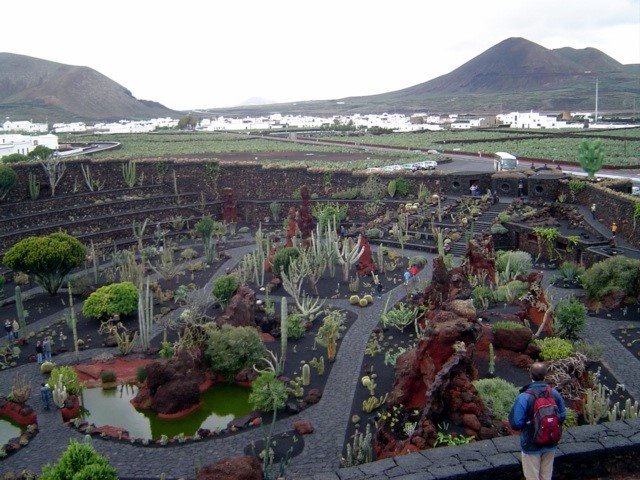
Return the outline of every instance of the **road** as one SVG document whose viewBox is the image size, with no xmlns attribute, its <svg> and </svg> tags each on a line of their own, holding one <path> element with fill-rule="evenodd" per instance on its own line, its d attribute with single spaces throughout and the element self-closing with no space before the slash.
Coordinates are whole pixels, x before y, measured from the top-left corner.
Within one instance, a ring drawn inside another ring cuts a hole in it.
<svg viewBox="0 0 640 480">
<path fill-rule="evenodd" d="M 452 158 L 453 162 L 442 164 L 437 168 L 448 173 L 473 171 L 476 172 L 493 172 L 493 158 L 489 157 L 480 157 L 473 155 L 456 154 L 448 153 L 446 155 Z M 256 135 L 256 137 L 280 141 L 286 141 L 311 145 L 340 146 L 372 152 L 379 151 L 407 153 L 408 149 L 391 147 L 360 145 L 349 142 L 340 143 L 336 142 L 330 142 L 300 138 L 293 139 L 280 137 L 271 137 L 267 135 Z M 632 180 L 636 186 L 640 186 L 640 169 L 628 170 L 622 170 L 610 169 L 604 168 L 595 176 L 605 178 L 622 178 Z M 587 176 L 578 165 L 574 166 L 562 165 L 562 172 L 573 175 L 582 176 Z M 537 167 L 547 166 L 551 168 L 555 168 L 554 162 L 551 160 L 547 161 L 537 161 L 531 162 Z M 409 152 L 427 154 L 426 150 L 413 149 Z M 521 164 L 521 166 L 527 166 L 531 164 L 527 161 L 527 165 Z"/>
</svg>

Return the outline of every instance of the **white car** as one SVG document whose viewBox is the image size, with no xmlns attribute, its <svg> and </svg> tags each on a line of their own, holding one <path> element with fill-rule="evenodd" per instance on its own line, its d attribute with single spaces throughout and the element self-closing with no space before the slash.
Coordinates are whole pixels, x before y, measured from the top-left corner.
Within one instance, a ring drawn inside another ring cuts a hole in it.
<svg viewBox="0 0 640 480">
<path fill-rule="evenodd" d="M 436 161 L 421 161 L 423 162 L 418 162 L 413 164 L 412 166 L 412 170 L 416 171 L 417 170 L 434 170 L 438 167 L 436 166 L 438 165 Z"/>
<path fill-rule="evenodd" d="M 427 154 L 439 154 L 439 152 L 437 150 L 433 149 L 429 149 L 428 151 L 427 149 Z"/>
<path fill-rule="evenodd" d="M 632 195 L 635 195 L 640 196 L 640 186 L 632 186 Z"/>
</svg>

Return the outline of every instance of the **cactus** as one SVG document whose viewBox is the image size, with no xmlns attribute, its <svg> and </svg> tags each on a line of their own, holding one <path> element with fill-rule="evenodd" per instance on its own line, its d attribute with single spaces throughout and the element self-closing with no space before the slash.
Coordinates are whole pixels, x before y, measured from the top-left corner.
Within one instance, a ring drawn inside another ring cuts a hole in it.
<svg viewBox="0 0 640 480">
<path fill-rule="evenodd" d="M 493 343 L 489 343 L 489 361 L 488 372 L 491 377 L 495 374 L 495 356 Z"/>
<path fill-rule="evenodd" d="M 343 282 L 349 282 L 349 271 L 352 265 L 353 265 L 357 262 L 364 252 L 364 248 L 362 245 L 362 236 L 360 235 L 357 242 L 355 244 L 351 238 L 347 238 L 342 241 L 342 245 L 339 249 L 338 243 L 334 243 L 335 252 L 337 255 L 337 260 L 343 267 Z"/>
<path fill-rule="evenodd" d="M 360 278 L 361 277 L 357 276 L 354 280 L 350 281 L 348 285 L 348 288 L 350 292 L 355 293 L 359 291 L 360 285 Z"/>
<path fill-rule="evenodd" d="M 586 390 L 586 397 L 583 410 L 584 419 L 591 425 L 597 424 L 601 419 L 606 417 L 609 413 L 610 407 L 609 409 L 610 400 L 604 385 L 599 384 L 591 388 Z"/>
<path fill-rule="evenodd" d="M 173 170 L 172 171 L 172 176 L 174 193 L 177 197 L 179 194 L 179 192 L 177 182 L 177 178 L 175 169 Z"/>
<path fill-rule="evenodd" d="M 76 360 L 79 360 L 79 344 L 77 332 L 77 319 L 73 301 L 72 289 L 69 281 L 68 283 L 69 307 L 69 316 L 68 320 L 70 324 L 72 331 L 74 346 L 74 351 Z"/>
<path fill-rule="evenodd" d="M 372 304 L 374 300 L 373 299 L 372 295 L 368 294 L 363 297 L 367 302 L 368 304 Z"/>
<path fill-rule="evenodd" d="M 360 307 L 364 307 L 368 306 L 368 302 L 365 298 L 361 298 L 359 301 L 359 305 Z"/>
<path fill-rule="evenodd" d="M 99 276 L 98 259 L 94 244 L 92 240 L 91 239 L 90 246 L 90 250 L 92 259 L 92 263 L 94 280 L 94 284 L 98 284 Z"/>
<path fill-rule="evenodd" d="M 16 286 L 14 291 L 15 293 L 15 299 L 16 309 L 20 331 L 24 335 L 26 331 L 26 317 L 28 316 L 28 312 L 24 308 L 22 296 L 20 287 Z"/>
<path fill-rule="evenodd" d="M 149 277 L 147 277 L 145 285 L 139 285 L 138 302 L 138 318 L 141 344 L 142 348 L 146 350 L 150 347 L 151 333 L 153 318 L 153 294 L 150 290 Z"/>
<path fill-rule="evenodd" d="M 53 389 L 52 393 L 54 404 L 59 408 L 63 408 L 65 402 L 68 397 L 68 394 L 64 385 L 62 381 L 62 374 L 60 374 L 57 382 Z"/>
<path fill-rule="evenodd" d="M 324 356 L 320 356 L 319 360 L 314 357 L 309 363 L 309 364 L 315 368 L 318 375 L 321 376 L 324 374 L 325 369 Z"/>
<path fill-rule="evenodd" d="M 282 297 L 281 302 L 280 334 L 281 345 L 281 349 L 280 366 L 279 371 L 283 373 L 284 369 L 286 360 L 286 353 L 288 341 L 288 310 L 287 301 L 286 297 Z"/>
<path fill-rule="evenodd" d="M 302 382 L 303 386 L 309 386 L 310 382 L 311 370 L 309 364 L 305 363 L 302 367 Z"/>
<path fill-rule="evenodd" d="M 372 376 L 366 376 L 362 377 L 361 382 L 364 387 L 368 389 L 371 396 L 373 397 L 375 394 L 375 389 L 377 386 L 374 379 L 375 378 L 372 374 Z"/>
<path fill-rule="evenodd" d="M 343 467 L 349 467 L 371 462 L 373 460 L 372 443 L 372 436 L 369 423 L 367 425 L 364 434 L 359 432 L 357 429 L 353 437 L 353 443 L 347 445 L 347 453 L 343 463 L 344 463 Z"/>
<path fill-rule="evenodd" d="M 351 295 L 349 299 L 349 303 L 352 305 L 358 305 L 360 301 L 360 297 L 357 295 Z"/>
<path fill-rule="evenodd" d="M 279 220 L 281 209 L 281 204 L 274 201 L 274 202 L 270 203 L 270 208 L 274 222 L 279 222 Z"/>
<path fill-rule="evenodd" d="M 363 412 L 370 413 L 378 408 L 383 405 L 386 401 L 388 397 L 388 393 L 379 397 L 372 396 L 367 399 L 363 401 L 362 406 Z"/>
<path fill-rule="evenodd" d="M 28 178 L 28 182 L 30 197 L 32 200 L 36 200 L 39 198 L 40 192 L 40 188 L 41 184 L 40 183 L 36 178 L 36 177 L 33 173 L 29 173 Z"/>
<path fill-rule="evenodd" d="M 136 161 L 130 161 L 127 163 L 122 165 L 122 173 L 125 184 L 130 188 L 134 187 L 136 183 Z"/>
</svg>

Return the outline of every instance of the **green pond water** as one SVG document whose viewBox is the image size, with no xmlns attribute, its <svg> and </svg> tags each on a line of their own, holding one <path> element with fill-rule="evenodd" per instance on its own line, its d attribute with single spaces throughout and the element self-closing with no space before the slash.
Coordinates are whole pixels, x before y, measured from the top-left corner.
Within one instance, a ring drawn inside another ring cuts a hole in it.
<svg viewBox="0 0 640 480">
<path fill-rule="evenodd" d="M 85 409 L 84 418 L 90 423 L 100 426 L 108 425 L 126 429 L 130 435 L 138 438 L 159 439 L 163 434 L 170 438 L 182 433 L 186 435 L 194 435 L 200 427 L 212 430 L 227 428 L 228 422 L 253 410 L 248 401 L 250 389 L 234 385 L 218 385 L 209 389 L 200 396 L 202 403 L 199 409 L 182 418 L 176 419 L 161 419 L 151 410 L 136 410 L 129 401 L 137 394 L 137 387 L 127 386 L 119 386 L 115 389 L 107 389 L 97 388 L 85 389 L 82 395 L 82 402 Z"/>
<path fill-rule="evenodd" d="M 0 418 L 0 446 L 6 444 L 10 439 L 18 437 L 22 434 L 24 428 L 8 419 Z"/>
</svg>

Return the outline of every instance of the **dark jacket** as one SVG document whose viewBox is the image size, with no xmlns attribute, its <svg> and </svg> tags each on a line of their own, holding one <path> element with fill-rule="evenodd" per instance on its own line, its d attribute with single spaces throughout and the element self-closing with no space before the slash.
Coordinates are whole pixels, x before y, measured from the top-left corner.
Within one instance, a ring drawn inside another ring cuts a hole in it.
<svg viewBox="0 0 640 480">
<path fill-rule="evenodd" d="M 525 392 L 530 389 L 537 392 L 543 392 L 547 387 L 546 382 L 534 382 L 526 386 L 522 387 L 509 415 L 509 422 L 512 428 L 521 432 L 520 439 L 521 449 L 524 453 L 531 454 L 541 454 L 555 450 L 555 446 L 539 446 L 534 444 L 532 440 L 533 436 L 533 422 L 532 424 L 534 396 Z M 558 407 L 559 418 L 561 422 L 564 422 L 566 415 L 566 409 L 564 401 L 558 391 L 554 388 L 552 394 Z"/>
</svg>

